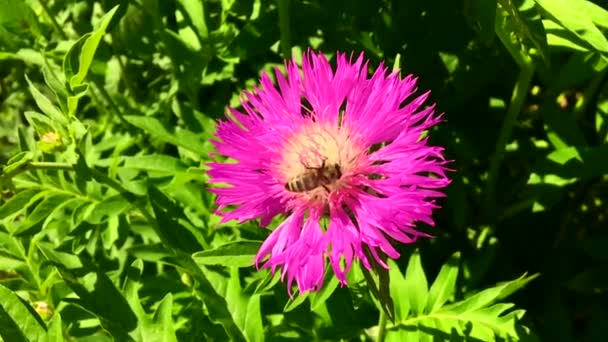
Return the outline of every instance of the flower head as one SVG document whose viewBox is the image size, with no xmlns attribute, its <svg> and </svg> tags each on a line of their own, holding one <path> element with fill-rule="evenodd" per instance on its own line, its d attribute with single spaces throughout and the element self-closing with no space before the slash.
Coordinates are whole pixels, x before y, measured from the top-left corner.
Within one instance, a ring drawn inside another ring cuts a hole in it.
<svg viewBox="0 0 608 342">
<path fill-rule="evenodd" d="M 346 275 L 355 261 L 359 260 L 367 269 L 371 268 L 370 258 L 385 268 L 383 257 L 398 258 L 399 254 L 391 243 L 412 243 L 425 234 L 415 229 L 416 221 L 433 225 L 432 212 L 437 206 L 433 200 L 444 195 L 440 190 L 449 184 L 442 148 L 428 145 L 424 132 L 442 120 L 440 115 L 434 115 L 434 106 L 422 107 L 429 93 L 414 97 L 416 79 L 411 75 L 401 79 L 398 72 L 388 73 L 388 68 L 381 64 L 372 75 L 368 75 L 368 63 L 361 54 L 355 61 L 342 54 L 337 54 L 337 66 L 334 71 L 325 56 L 310 51 L 304 54 L 301 69 L 295 61 L 286 62 L 286 74 L 275 68 L 276 86 L 267 74 L 261 74 L 260 86 L 245 92 L 241 110 L 229 108 L 228 120 L 219 123 L 214 143 L 220 155 L 230 160 L 210 163 L 210 182 L 229 184 L 213 188 L 223 222 L 234 219 L 240 222 L 258 219 L 263 227 L 279 214 L 287 217 L 270 235 L 261 247 L 256 257 L 256 264 L 280 271 L 290 290 L 295 281 L 301 293 L 321 289 L 327 260 L 342 285 L 346 284 Z"/>
</svg>

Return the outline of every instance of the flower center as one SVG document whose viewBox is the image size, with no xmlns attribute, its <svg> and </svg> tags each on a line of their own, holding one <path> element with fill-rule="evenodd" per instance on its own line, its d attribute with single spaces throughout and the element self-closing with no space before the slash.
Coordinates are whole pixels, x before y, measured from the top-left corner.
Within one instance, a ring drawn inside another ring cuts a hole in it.
<svg viewBox="0 0 608 342">
<path fill-rule="evenodd" d="M 360 157 L 364 156 L 364 150 L 357 142 L 355 136 L 344 127 L 335 126 L 310 122 L 294 133 L 288 138 L 282 152 L 282 159 L 278 165 L 279 173 L 285 185 L 285 189 L 296 197 L 309 203 L 326 204 L 330 195 L 347 186 Z"/>
</svg>

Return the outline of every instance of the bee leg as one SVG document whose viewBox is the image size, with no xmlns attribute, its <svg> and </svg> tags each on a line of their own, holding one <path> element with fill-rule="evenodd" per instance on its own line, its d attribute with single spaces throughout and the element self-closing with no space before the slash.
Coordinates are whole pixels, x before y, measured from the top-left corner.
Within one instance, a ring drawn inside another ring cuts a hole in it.
<svg viewBox="0 0 608 342">
<path fill-rule="evenodd" d="M 322 185 L 322 186 L 325 190 L 327 193 L 328 195 L 330 192 L 329 188 L 325 185 Z"/>
</svg>

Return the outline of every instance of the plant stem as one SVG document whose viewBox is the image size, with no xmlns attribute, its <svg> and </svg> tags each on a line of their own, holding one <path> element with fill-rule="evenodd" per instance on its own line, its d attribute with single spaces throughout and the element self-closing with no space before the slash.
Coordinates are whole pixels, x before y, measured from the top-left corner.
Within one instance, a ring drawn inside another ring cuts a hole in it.
<svg viewBox="0 0 608 342">
<path fill-rule="evenodd" d="M 290 58 L 291 48 L 290 35 L 290 18 L 289 14 L 290 0 L 277 0 L 278 2 L 279 19 L 280 41 L 281 54 L 282 54 L 284 58 Z"/>
<path fill-rule="evenodd" d="M 43 10 L 47 16 L 50 20 L 54 28 L 61 37 L 62 39 L 67 40 L 67 36 L 61 27 L 58 23 L 55 18 L 50 12 L 45 0 L 40 0 L 39 3 L 40 3 Z"/>
<path fill-rule="evenodd" d="M 380 312 L 378 327 L 378 333 L 376 338 L 376 342 L 383 342 L 385 338 L 387 319 L 387 315 L 383 309 L 381 309 Z"/>
<path fill-rule="evenodd" d="M 496 200 L 495 196 L 497 183 L 499 176 L 500 167 L 504 158 L 506 145 L 511 137 L 512 131 L 517 119 L 518 115 L 521 111 L 525 101 L 534 73 L 534 68 L 532 63 L 520 65 L 521 70 L 513 91 L 512 97 L 497 140 L 494 152 L 490 161 L 489 172 L 485 192 L 486 196 L 487 214 L 491 221 L 494 222 L 496 217 Z"/>
<path fill-rule="evenodd" d="M 57 170 L 73 170 L 73 166 L 72 165 L 68 163 L 46 162 L 30 162 L 29 164 L 29 168 L 34 169 L 38 169 Z"/>
</svg>

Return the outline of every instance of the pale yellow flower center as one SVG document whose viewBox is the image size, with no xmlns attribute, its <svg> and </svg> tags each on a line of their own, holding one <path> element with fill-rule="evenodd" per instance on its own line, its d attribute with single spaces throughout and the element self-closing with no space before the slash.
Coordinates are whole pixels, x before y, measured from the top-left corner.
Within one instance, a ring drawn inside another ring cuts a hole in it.
<svg viewBox="0 0 608 342">
<path fill-rule="evenodd" d="M 329 125 L 321 125 L 312 121 L 307 125 L 303 126 L 300 130 L 293 133 L 283 148 L 282 158 L 277 167 L 287 190 L 303 200 L 314 202 L 327 203 L 328 196 L 346 185 L 359 158 L 364 154 L 364 150 L 360 147 L 355 136 L 347 128 Z"/>
</svg>

